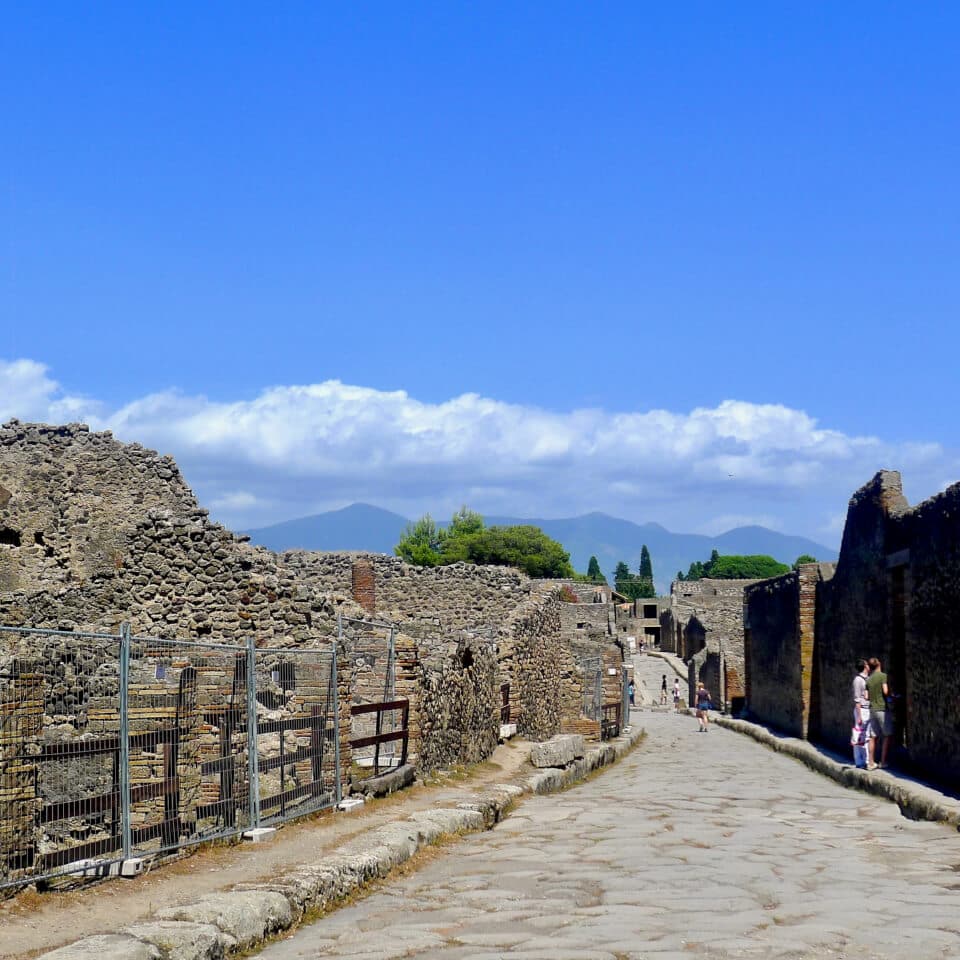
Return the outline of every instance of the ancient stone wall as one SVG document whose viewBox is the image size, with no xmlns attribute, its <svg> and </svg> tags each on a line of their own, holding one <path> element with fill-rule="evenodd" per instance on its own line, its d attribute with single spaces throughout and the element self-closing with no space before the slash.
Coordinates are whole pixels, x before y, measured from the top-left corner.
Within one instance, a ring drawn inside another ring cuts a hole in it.
<svg viewBox="0 0 960 960">
<path fill-rule="evenodd" d="M 960 697 L 956 694 L 960 665 L 960 484 L 954 484 L 943 493 L 923 503 L 904 518 L 904 530 L 899 542 L 908 544 L 909 556 L 892 554 L 886 558 L 891 593 L 890 604 L 891 657 L 888 661 L 894 690 L 904 696 L 899 709 L 904 721 L 906 745 L 911 761 L 924 771 L 960 789 Z M 898 678 L 899 643 L 903 643 L 903 679 Z"/>
<path fill-rule="evenodd" d="M 0 427 L 0 592 L 35 590 L 57 584 L 84 582 L 99 575 L 109 575 L 129 557 L 128 538 L 137 520 L 152 509 L 179 513 L 195 512 L 199 507 L 173 461 L 135 444 L 121 445 L 108 433 L 92 433 L 80 423 L 57 427 L 12 421 Z"/>
<path fill-rule="evenodd" d="M 601 584 L 587 583 L 582 581 L 563 579 L 535 579 L 530 582 L 533 589 L 539 589 L 543 587 L 565 587 L 577 597 L 579 603 L 607 603 L 611 601 L 612 591 L 608 584 Z"/>
<path fill-rule="evenodd" d="M 744 660 L 743 605 L 744 589 L 757 581 L 703 579 L 699 581 L 676 581 L 672 582 L 669 606 L 663 608 L 660 616 L 661 648 L 675 653 L 687 662 L 704 650 L 720 657 L 720 667 L 702 675 L 699 666 L 695 680 L 703 680 L 717 706 L 728 704 L 736 710 L 740 708 L 745 694 L 744 679 L 746 671 Z M 704 657 L 696 662 L 708 663 Z"/>
<path fill-rule="evenodd" d="M 351 595 L 354 564 L 359 560 L 372 565 L 375 581 L 376 615 L 398 623 L 428 623 L 434 625 L 441 634 L 505 621 L 514 609 L 530 595 L 531 581 L 514 568 L 455 564 L 433 568 L 413 566 L 396 557 L 377 554 L 290 551 L 281 555 L 284 566 L 302 580 L 322 590 Z"/>
<path fill-rule="evenodd" d="M 517 570 L 459 565 L 423 570 L 386 556 L 292 552 L 278 557 L 208 520 L 171 459 L 75 425 L 57 428 L 13 423 L 0 432 L 0 624 L 116 634 L 124 621 L 157 649 L 137 662 L 131 696 L 138 704 L 137 724 L 168 731 L 177 716 L 178 814 L 162 784 L 172 776 L 168 753 L 131 752 L 137 786 L 136 829 L 175 844 L 179 825 L 202 821 L 201 811 L 222 809 L 246 781 L 240 754 L 224 766 L 216 755 L 242 725 L 239 702 L 246 675 L 238 666 L 252 637 L 257 650 L 258 704 L 266 731 L 260 742 L 265 790 L 295 790 L 298 798 L 314 795 L 308 777 L 317 773 L 313 747 L 333 731 L 314 729 L 314 718 L 329 690 L 320 673 L 286 651 L 337 651 L 340 746 L 345 791 L 351 770 L 352 704 L 384 697 L 383 627 L 361 622 L 370 612 L 404 626 L 395 631 L 395 695 L 410 700 L 411 751 L 423 768 L 482 760 L 492 752 L 499 731 L 501 685 L 509 682 L 511 717 L 529 737 L 545 737 L 584 723 L 584 655 L 622 663 L 621 650 L 607 638 L 609 604 L 583 604 L 602 630 L 564 633 L 558 584 L 536 585 Z M 0 637 L 0 666 L 12 679 L 0 692 L 0 708 L 6 716 L 15 700 L 20 713 L 4 735 L 34 729 L 40 740 L 115 737 L 119 728 L 116 650 L 80 677 L 85 645 L 68 636 L 31 641 L 28 659 L 22 638 Z M 3 766 L 0 793 L 7 806 L 0 833 L 15 840 L 34 828 L 39 803 L 50 803 L 78 779 L 48 765 L 44 780 L 32 766 Z M 96 793 L 105 771 L 88 762 L 81 778 Z M 76 828 L 95 844 L 105 841 L 92 821 Z M 268 728 L 287 713 L 298 722 L 294 729 Z M 213 773 L 199 776 L 200 763 Z"/>
<path fill-rule="evenodd" d="M 851 497 L 838 563 L 802 566 L 797 588 L 784 588 L 790 577 L 762 583 L 750 590 L 746 603 L 750 635 L 750 709 L 771 724 L 790 719 L 791 729 L 803 731 L 803 713 L 797 718 L 797 703 L 809 713 L 806 734 L 813 740 L 847 751 L 852 710 L 851 687 L 857 658 L 875 656 L 881 660 L 896 695 L 894 755 L 924 774 L 955 788 L 960 785 L 960 700 L 954 693 L 960 646 L 960 483 L 911 510 L 903 495 L 899 473 L 883 470 Z M 793 706 L 788 718 L 777 715 L 772 702 L 778 688 Z M 779 670 L 779 682 L 770 674 Z"/>
<path fill-rule="evenodd" d="M 892 632 L 890 628 L 891 606 L 890 588 L 891 576 L 887 568 L 887 556 L 899 550 L 902 537 L 897 522 L 910 508 L 902 493 L 899 474 L 886 471 L 879 473 L 853 496 L 850 502 L 839 556 L 834 577 L 823 583 L 818 593 L 815 654 L 813 669 L 809 731 L 811 738 L 847 750 L 852 709 L 851 689 L 855 661 L 860 657 L 878 656 L 895 674 L 895 683 L 904 684 L 903 664 L 894 664 Z"/>
<path fill-rule="evenodd" d="M 561 630 L 564 637 L 568 639 L 586 638 L 590 637 L 598 638 L 610 635 L 612 610 L 608 603 L 562 603 L 561 608 Z"/>
<path fill-rule="evenodd" d="M 416 669 L 418 725 L 417 760 L 421 769 L 430 770 L 451 765 L 476 763 L 490 756 L 497 744 L 499 725 L 499 674 L 496 642 L 478 634 L 463 634 L 457 639 L 421 647 Z"/>
<path fill-rule="evenodd" d="M 833 577 L 834 565 L 802 564 L 799 570 L 752 585 L 745 590 L 745 623 L 746 675 L 748 679 L 747 708 L 752 717 L 794 736 L 808 736 L 815 633 L 817 585 Z"/>
</svg>

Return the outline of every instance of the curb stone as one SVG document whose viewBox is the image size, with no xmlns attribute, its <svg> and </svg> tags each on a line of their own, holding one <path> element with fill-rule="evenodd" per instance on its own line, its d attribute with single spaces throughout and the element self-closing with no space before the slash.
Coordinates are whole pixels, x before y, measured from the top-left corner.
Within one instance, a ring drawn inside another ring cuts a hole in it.
<svg viewBox="0 0 960 960">
<path fill-rule="evenodd" d="M 522 785 L 500 784 L 452 806 L 417 812 L 348 841 L 335 855 L 315 864 L 304 865 L 269 881 L 236 885 L 232 890 L 210 895 L 183 905 L 161 909 L 151 920 L 141 922 L 115 934 L 88 937 L 38 956 L 37 960 L 221 960 L 233 952 L 247 952 L 266 939 L 298 925 L 304 916 L 333 907 L 372 880 L 384 877 L 419 851 L 445 835 L 471 833 L 489 829 L 505 818 L 514 802 L 523 795 L 551 793 L 578 782 L 592 771 L 614 763 L 641 741 L 644 731 L 638 727 L 615 740 L 586 751 L 585 756 L 564 769 L 554 768 L 529 776 Z"/>
<path fill-rule="evenodd" d="M 895 777 L 881 770 L 867 771 L 832 758 L 808 741 L 776 735 L 765 727 L 748 721 L 711 715 L 711 723 L 746 735 L 777 752 L 782 753 L 802 762 L 815 771 L 834 780 L 844 786 L 872 794 L 896 803 L 905 817 L 916 820 L 925 820 L 947 824 L 960 829 L 960 800 L 953 799 L 924 784 Z"/>
</svg>

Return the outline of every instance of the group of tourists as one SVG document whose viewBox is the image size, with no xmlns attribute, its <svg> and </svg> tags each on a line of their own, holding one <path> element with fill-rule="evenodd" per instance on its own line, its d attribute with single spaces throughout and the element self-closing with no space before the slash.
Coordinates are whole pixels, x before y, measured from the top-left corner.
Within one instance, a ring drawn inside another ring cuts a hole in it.
<svg viewBox="0 0 960 960">
<path fill-rule="evenodd" d="M 894 732 L 893 706 L 895 698 L 890 689 L 887 674 L 883 672 L 880 660 L 875 657 L 857 660 L 856 674 L 853 680 L 853 724 L 851 735 L 855 766 L 869 770 L 887 767 L 889 751 Z M 882 741 L 880 759 L 876 761 L 876 746 L 878 738 Z"/>
</svg>

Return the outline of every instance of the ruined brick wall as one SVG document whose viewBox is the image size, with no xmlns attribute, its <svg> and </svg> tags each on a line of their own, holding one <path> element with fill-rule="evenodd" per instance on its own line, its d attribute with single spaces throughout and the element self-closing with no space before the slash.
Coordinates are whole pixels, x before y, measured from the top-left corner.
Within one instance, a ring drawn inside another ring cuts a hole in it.
<svg viewBox="0 0 960 960">
<path fill-rule="evenodd" d="M 746 668 L 750 686 L 747 707 L 753 718 L 804 739 L 808 736 L 815 636 L 816 597 L 819 584 L 833 577 L 834 564 L 802 564 L 799 570 L 755 584 L 745 590 L 745 617 L 748 653 Z"/>
<path fill-rule="evenodd" d="M 955 692 L 957 668 L 960 664 L 960 483 L 912 509 L 903 496 L 900 475 L 883 470 L 851 497 L 838 563 L 802 566 L 794 587 L 792 575 L 751 588 L 746 602 L 750 633 L 750 705 L 756 716 L 804 735 L 804 710 L 808 713 L 805 734 L 811 739 L 847 751 L 852 707 L 851 688 L 857 658 L 875 656 L 882 660 L 892 689 L 900 697 L 896 711 L 895 754 L 929 777 L 955 788 L 960 784 L 960 701 Z M 791 708 L 787 717 L 773 700 L 785 693 Z"/>
<path fill-rule="evenodd" d="M 0 623 L 114 631 L 121 620 L 129 620 L 135 632 L 164 638 L 205 639 L 210 642 L 241 643 L 252 633 L 260 646 L 330 642 L 339 612 L 362 617 L 362 610 L 343 596 L 337 597 L 306 581 L 268 550 L 253 547 L 207 517 L 184 482 L 173 460 L 136 445 L 121 444 L 108 433 L 91 433 L 82 425 L 52 427 L 11 423 L 0 429 L 0 528 L 10 531 L 0 544 Z"/>
<path fill-rule="evenodd" d="M 561 605 L 561 630 L 564 637 L 572 640 L 579 638 L 609 636 L 611 632 L 611 605 L 604 603 L 579 603 L 575 604 L 566 602 Z"/>
<path fill-rule="evenodd" d="M 513 610 L 530 595 L 531 581 L 519 571 L 509 567 L 481 566 L 460 563 L 433 568 L 413 566 L 396 557 L 377 554 L 289 551 L 281 555 L 285 567 L 318 589 L 350 595 L 353 585 L 353 567 L 357 560 L 369 561 L 374 571 L 377 615 L 398 623 L 431 623 L 442 633 L 505 622 Z"/>
<path fill-rule="evenodd" d="M 817 633 L 811 690 L 810 737 L 844 750 L 848 749 L 850 720 L 852 710 L 851 689 L 857 657 L 877 656 L 899 676 L 890 678 L 903 685 L 903 664 L 894 664 L 891 624 L 890 574 L 887 568 L 887 557 L 901 548 L 902 534 L 897 522 L 910 508 L 903 495 L 899 473 L 882 471 L 855 493 L 850 502 L 839 556 L 833 578 L 821 584 L 817 598 Z"/>
<path fill-rule="evenodd" d="M 906 683 L 896 684 L 897 658 L 889 661 L 895 691 L 905 695 L 900 712 L 904 722 L 906 744 L 911 761 L 923 771 L 955 787 L 960 787 L 960 697 L 957 693 L 957 679 L 960 675 L 960 484 L 955 484 L 939 495 L 923 503 L 904 519 L 904 532 L 900 542 L 907 542 L 910 556 L 887 557 L 892 597 L 890 624 L 895 646 L 897 630 L 902 631 Z"/>
<path fill-rule="evenodd" d="M 476 763 L 489 757 L 496 747 L 499 728 L 499 676 L 496 642 L 478 635 L 463 634 L 456 640 L 431 644 L 429 649 L 421 648 L 418 677 L 418 731 L 417 754 L 419 768 L 431 770 L 451 765 Z"/>
<path fill-rule="evenodd" d="M 779 577 L 763 581 L 748 588 L 745 592 L 746 621 L 749 638 L 749 660 L 746 667 L 750 677 L 749 712 L 752 717 L 794 736 L 802 736 L 804 712 L 801 693 L 800 622 L 800 585 L 797 573 L 792 572 Z"/>
<path fill-rule="evenodd" d="M 159 455 L 136 444 L 121 445 L 108 433 L 92 433 L 80 423 L 56 427 L 12 421 L 0 427 L 0 591 L 27 591 L 86 581 L 99 575 L 110 575 L 129 555 L 128 539 L 137 519 L 154 509 L 186 514 L 199 510 L 198 505 L 171 458 Z"/>
<path fill-rule="evenodd" d="M 745 696 L 745 674 L 743 614 L 744 589 L 758 581 L 705 579 L 698 581 L 673 581 L 669 606 L 661 611 L 661 649 L 672 651 L 685 660 L 689 660 L 704 651 L 718 656 L 722 662 L 710 694 L 718 706 L 728 703 L 737 708 Z"/>
</svg>

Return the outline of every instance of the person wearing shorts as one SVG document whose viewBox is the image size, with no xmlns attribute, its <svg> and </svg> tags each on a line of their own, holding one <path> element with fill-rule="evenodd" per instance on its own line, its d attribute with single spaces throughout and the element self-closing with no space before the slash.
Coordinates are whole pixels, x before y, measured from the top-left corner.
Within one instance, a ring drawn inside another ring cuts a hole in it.
<svg viewBox="0 0 960 960">
<path fill-rule="evenodd" d="M 702 681 L 698 681 L 695 697 L 696 716 L 698 720 L 699 726 L 698 732 L 708 732 L 709 724 L 709 711 L 711 704 L 709 692 Z"/>
<path fill-rule="evenodd" d="M 875 657 L 868 659 L 870 674 L 866 681 L 866 688 L 869 700 L 870 734 L 868 740 L 868 763 L 867 768 L 871 770 L 877 767 L 886 768 L 888 764 L 889 747 L 893 736 L 893 712 L 886 707 L 890 693 L 886 674 L 882 670 L 881 661 Z M 882 738 L 881 757 L 879 764 L 875 762 L 875 747 L 877 738 Z"/>
<path fill-rule="evenodd" d="M 674 684 L 673 691 L 673 698 L 674 708 L 677 713 L 680 709 L 680 686 L 679 679 L 677 679 Z"/>
</svg>

